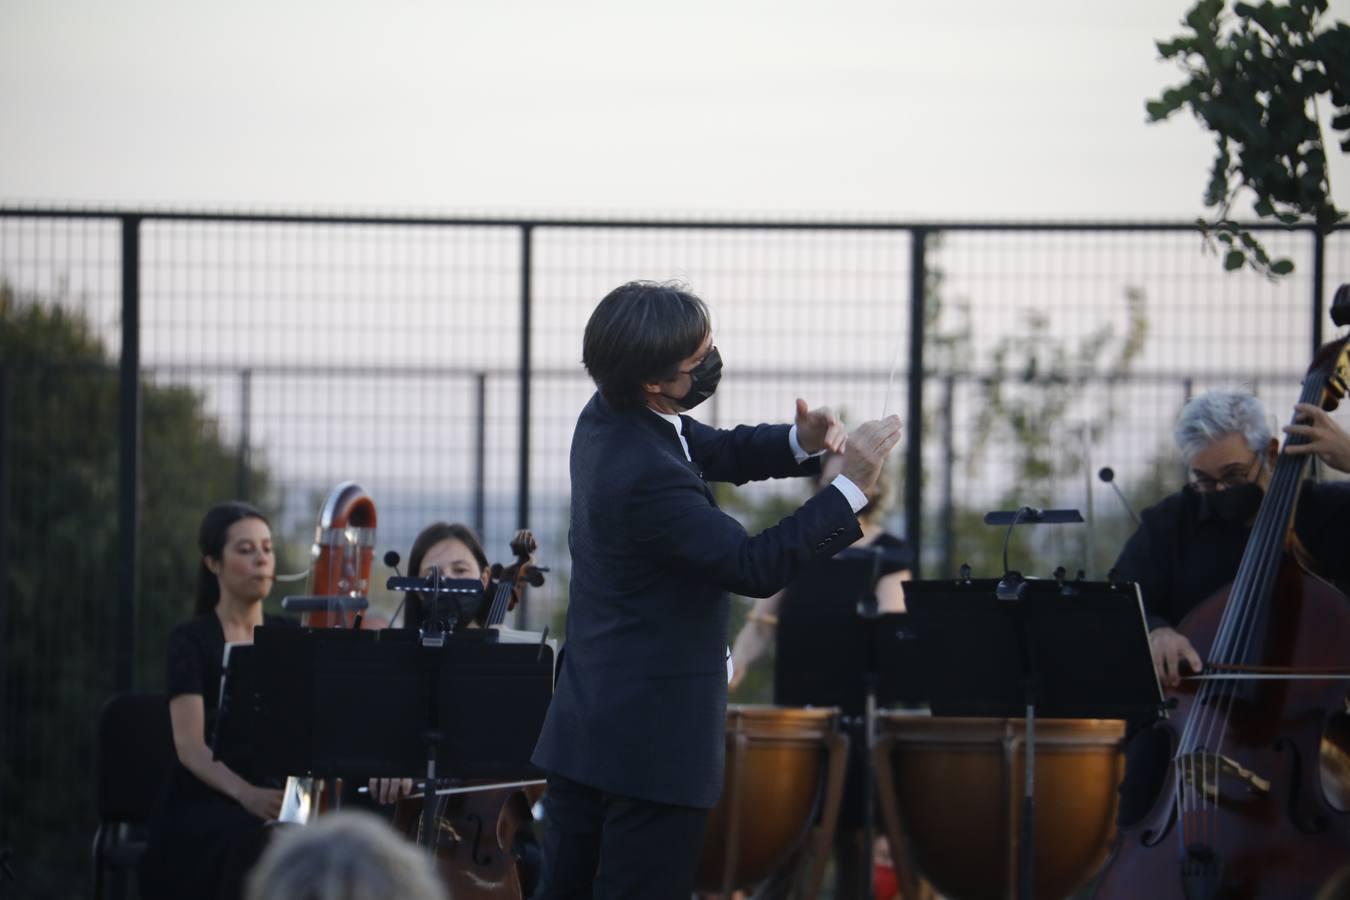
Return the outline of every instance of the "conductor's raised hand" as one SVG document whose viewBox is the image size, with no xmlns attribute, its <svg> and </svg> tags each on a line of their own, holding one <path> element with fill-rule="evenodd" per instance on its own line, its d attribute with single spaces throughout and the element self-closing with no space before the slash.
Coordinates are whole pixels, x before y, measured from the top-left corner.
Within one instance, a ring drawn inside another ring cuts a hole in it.
<svg viewBox="0 0 1350 900">
<path fill-rule="evenodd" d="M 1300 444 L 1286 443 L 1285 452 L 1292 455 L 1315 454 L 1331 467 L 1342 472 L 1350 472 L 1350 437 L 1330 415 L 1319 406 L 1300 402 L 1295 408 L 1298 414 L 1296 424 L 1285 426 L 1283 430 L 1289 435 L 1300 435 L 1307 438 L 1307 443 Z"/>
<path fill-rule="evenodd" d="M 848 436 L 844 452 L 844 458 L 841 474 L 848 478 L 861 490 L 868 491 L 875 485 L 885 461 L 900 439 L 902 432 L 901 422 L 897 415 L 892 415 L 880 420 L 874 420 L 863 423 Z"/>
<path fill-rule="evenodd" d="M 804 399 L 796 398 L 796 421 L 798 443 L 803 450 L 812 454 L 825 450 L 837 453 L 843 452 L 848 435 L 844 426 L 835 413 L 827 407 L 811 410 Z"/>
</svg>

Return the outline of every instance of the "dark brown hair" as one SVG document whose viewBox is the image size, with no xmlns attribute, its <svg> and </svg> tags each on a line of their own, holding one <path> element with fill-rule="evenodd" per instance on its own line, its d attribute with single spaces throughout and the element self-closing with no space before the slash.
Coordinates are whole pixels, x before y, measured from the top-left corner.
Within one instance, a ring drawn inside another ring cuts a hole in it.
<svg viewBox="0 0 1350 900">
<path fill-rule="evenodd" d="M 198 543 L 200 554 L 195 608 L 194 613 L 199 616 L 211 612 L 215 607 L 220 597 L 218 576 L 206 567 L 205 558 L 221 560 L 229 528 L 238 521 L 255 518 L 271 526 L 261 511 L 249 504 L 241 501 L 229 501 L 212 506 L 204 516 L 199 528 Z"/>
<path fill-rule="evenodd" d="M 423 559 L 431 548 L 442 541 L 452 539 L 458 540 L 466 546 L 477 562 L 481 570 L 486 571 L 489 567 L 487 556 L 477 535 L 470 527 L 457 523 L 435 522 L 422 530 L 415 539 L 409 554 L 409 565 L 408 574 L 415 577 L 420 574 Z M 410 592 L 407 599 L 404 616 L 404 627 L 420 628 L 424 618 L 424 610 L 421 596 L 415 592 Z"/>
<path fill-rule="evenodd" d="M 613 289 L 598 305 L 588 320 L 583 339 L 583 364 L 605 400 L 617 408 L 641 406 L 643 401 L 642 384 L 673 377 L 680 362 L 696 353 L 711 329 L 710 315 L 704 302 L 682 285 L 670 282 L 632 281 Z"/>
</svg>

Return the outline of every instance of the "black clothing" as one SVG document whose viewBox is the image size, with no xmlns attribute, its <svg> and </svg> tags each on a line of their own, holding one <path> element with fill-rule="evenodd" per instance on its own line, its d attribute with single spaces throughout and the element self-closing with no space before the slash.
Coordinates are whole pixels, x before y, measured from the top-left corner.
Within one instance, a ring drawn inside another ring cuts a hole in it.
<svg viewBox="0 0 1350 900">
<path fill-rule="evenodd" d="M 744 426 L 722 431 L 681 416 L 692 462 L 686 458 L 673 425 L 647 408 L 615 410 L 597 393 L 579 416 L 571 452 L 572 503 L 569 542 L 573 564 L 564 653 L 556 689 L 532 761 L 542 769 L 615 795 L 673 805 L 712 808 L 721 794 L 725 749 L 726 655 L 730 590 L 750 596 L 769 596 L 793 578 L 811 560 L 832 555 L 862 536 L 850 503 L 836 487 L 821 491 L 776 525 L 751 538 L 737 520 L 718 509 L 707 481 L 734 482 L 808 474 L 819 466 L 795 462 L 785 426 Z"/>
<path fill-rule="evenodd" d="M 571 451 L 572 504 L 569 535 L 572 569 L 565 647 L 554 694 L 532 761 L 551 775 L 579 784 L 565 824 L 545 836 L 543 896 L 564 896 L 590 872 L 601 896 L 614 896 L 639 868 L 655 874 L 643 882 L 684 889 L 707 812 L 720 799 L 725 761 L 726 643 L 728 635 L 729 591 L 767 597 L 792 579 L 811 560 L 830 556 L 862 536 L 849 502 L 838 488 L 826 488 L 776 525 L 751 538 L 737 520 L 719 510 L 707 481 L 734 482 L 809 474 L 820 469 L 814 460 L 799 465 L 789 443 L 789 426 L 744 426 L 722 431 L 680 416 L 690 461 L 672 424 L 647 408 L 617 410 L 596 393 L 578 418 Z M 665 846 L 644 840 L 647 833 L 664 835 Z"/>
<path fill-rule="evenodd" d="M 872 570 L 867 566 L 830 559 L 811 563 L 786 589 L 779 605 L 774 668 L 774 704 L 782 706 L 839 707 L 849 720 L 859 720 L 864 711 L 868 639 L 865 623 L 856 609 L 865 592 L 870 594 Z M 867 750 L 861 723 L 844 728 L 850 737 L 849 762 L 839 816 L 839 831 L 863 827 L 864 773 Z M 903 539 L 883 533 L 871 545 L 907 569 L 911 564 L 910 553 Z M 853 651 L 822 653 L 823 642 Z"/>
<path fill-rule="evenodd" d="M 641 898 L 685 900 L 692 894 L 708 816 L 708 809 L 664 804 L 613 795 L 556 775 L 550 775 L 544 801 L 543 850 L 544 868 L 540 880 L 542 887 L 533 900 L 570 900 L 574 898 Z"/>
<path fill-rule="evenodd" d="M 265 837 L 263 822 L 232 799 L 206 785 L 177 761 L 157 813 L 150 823 L 148 848 L 141 866 L 140 878 L 141 894 L 150 900 L 239 897 L 244 874 L 261 850 Z M 214 611 L 177 626 L 170 635 L 166 656 L 166 692 L 169 698 L 187 694 L 202 695 L 205 717 L 205 741 L 210 747 L 216 726 L 225 642 L 223 629 Z M 264 616 L 265 625 L 293 625 L 295 621 L 282 617 Z M 256 786 L 266 782 L 254 773 L 235 770 L 237 774 Z"/>
<path fill-rule="evenodd" d="M 1139 528 L 1127 542 L 1115 565 L 1121 580 L 1138 582 L 1151 629 L 1165 625 L 1175 626 L 1191 610 L 1235 578 L 1251 529 L 1246 525 L 1225 521 L 1206 509 L 1199 493 L 1188 487 L 1169 496 L 1143 512 Z M 1345 592 L 1350 581 L 1350 482 L 1305 482 L 1295 513 L 1295 532 L 1311 556 L 1317 573 Z"/>
</svg>

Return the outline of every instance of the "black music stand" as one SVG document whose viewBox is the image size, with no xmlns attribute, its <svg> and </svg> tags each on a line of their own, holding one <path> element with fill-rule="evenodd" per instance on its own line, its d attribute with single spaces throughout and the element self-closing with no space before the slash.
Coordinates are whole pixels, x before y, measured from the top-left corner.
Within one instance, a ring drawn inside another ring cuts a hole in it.
<svg viewBox="0 0 1350 900">
<path fill-rule="evenodd" d="M 423 770 L 427 776 L 423 816 L 432 817 L 437 786 L 450 779 L 530 777 L 538 773 L 529 761 L 553 691 L 553 652 L 549 644 L 498 642 L 472 632 L 448 635 L 440 644 L 427 644 L 415 630 L 302 629 L 264 626 L 254 629 L 257 679 L 268 688 L 259 698 L 256 736 L 258 767 L 268 774 L 334 777 L 404 777 Z"/>
<path fill-rule="evenodd" d="M 1025 717 L 1025 790 L 1022 812 L 1020 873 L 1022 898 L 1032 898 L 1035 717 L 1129 719 L 1146 713 L 1162 714 L 1165 702 L 1153 668 L 1143 607 L 1136 584 L 1027 579 L 1011 572 L 1002 579 L 908 582 L 905 597 L 916 633 L 925 675 L 925 690 L 934 716 Z"/>
<path fill-rule="evenodd" d="M 220 688 L 215 729 L 211 739 L 213 758 L 223 762 L 236 772 L 246 777 L 258 771 L 258 757 L 256 736 L 260 733 L 261 691 L 254 646 L 250 644 L 227 644 Z"/>
<path fill-rule="evenodd" d="M 880 613 L 875 591 L 879 578 L 912 567 L 912 558 L 907 551 L 873 544 L 863 548 L 847 548 L 829 560 L 828 565 L 840 583 L 860 585 L 857 595 L 834 598 L 828 602 L 852 604 L 856 617 L 851 629 L 827 641 L 812 640 L 808 653 L 805 647 L 779 648 L 779 653 L 794 653 L 792 665 L 780 666 L 775 679 L 775 693 L 817 706 L 838 706 L 843 712 L 842 723 L 853 732 L 856 749 L 862 753 L 863 826 L 865 831 L 862 849 L 863 900 L 872 897 L 871 878 L 865 875 L 871 868 L 871 849 L 874 835 L 875 779 L 871 750 L 874 743 L 877 710 L 880 706 L 922 704 L 920 664 L 906 613 Z"/>
</svg>

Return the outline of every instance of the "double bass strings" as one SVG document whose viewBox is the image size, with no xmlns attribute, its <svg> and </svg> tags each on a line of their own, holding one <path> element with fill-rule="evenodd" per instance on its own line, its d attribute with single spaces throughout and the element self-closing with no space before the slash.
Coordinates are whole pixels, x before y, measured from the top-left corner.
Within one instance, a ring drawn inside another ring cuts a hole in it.
<svg viewBox="0 0 1350 900">
<path fill-rule="evenodd" d="M 1249 559 L 1245 555 L 1215 637 L 1211 662 L 1242 662 L 1250 651 L 1263 601 L 1272 593 L 1283 553 L 1283 535 L 1289 527 L 1305 460 L 1288 456 L 1282 452 L 1276 464 L 1268 492 L 1248 542 L 1257 542 L 1255 555 Z M 1203 732 L 1203 741 L 1199 745 L 1201 770 L 1199 782 L 1201 817 L 1200 826 L 1209 840 L 1216 838 L 1220 752 L 1239 685 L 1222 680 L 1217 687 L 1205 682 L 1198 691 L 1195 702 L 1201 704 L 1197 714 L 1189 717 L 1180 746 L 1182 758 L 1189 757 L 1193 779 L 1197 731 Z M 1312 374 L 1305 381 L 1300 402 L 1313 403 L 1321 398 L 1326 384 L 1325 376 Z M 1284 448 L 1308 442 L 1304 435 L 1289 435 Z M 1213 758 L 1213 782 L 1216 790 L 1212 802 L 1206 788 L 1210 782 L 1211 754 Z M 1206 752 L 1212 745 L 1214 754 Z"/>
</svg>

